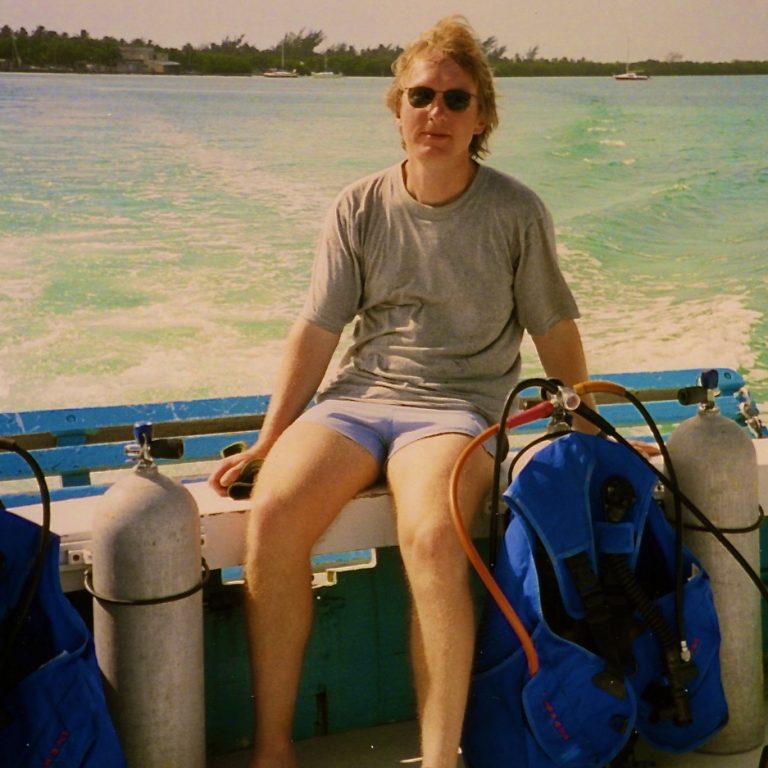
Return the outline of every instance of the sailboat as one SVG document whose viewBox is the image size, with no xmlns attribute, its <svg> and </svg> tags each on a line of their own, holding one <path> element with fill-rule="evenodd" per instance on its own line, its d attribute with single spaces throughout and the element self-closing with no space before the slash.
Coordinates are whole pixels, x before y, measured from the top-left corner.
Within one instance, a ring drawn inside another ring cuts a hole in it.
<svg viewBox="0 0 768 768">
<path fill-rule="evenodd" d="M 650 79 L 649 75 L 637 72 L 629 69 L 629 64 L 627 63 L 626 71 L 623 73 L 613 75 L 613 79 L 621 81 L 644 81 Z"/>
<path fill-rule="evenodd" d="M 628 38 L 627 42 L 626 65 L 626 69 L 624 73 L 616 74 L 612 75 L 614 79 L 620 81 L 645 81 L 649 79 L 649 75 L 630 70 L 630 42 Z"/>
<path fill-rule="evenodd" d="M 343 77 L 343 74 L 335 72 L 328 70 L 327 61 L 327 52 L 324 56 L 324 69 L 319 72 L 312 72 L 311 76 L 315 78 L 334 78 Z"/>
<path fill-rule="evenodd" d="M 298 73 L 294 70 L 289 71 L 285 69 L 285 42 L 283 41 L 281 45 L 281 65 L 280 69 L 274 69 L 263 73 L 263 77 L 274 78 L 294 78 L 298 77 Z"/>
</svg>

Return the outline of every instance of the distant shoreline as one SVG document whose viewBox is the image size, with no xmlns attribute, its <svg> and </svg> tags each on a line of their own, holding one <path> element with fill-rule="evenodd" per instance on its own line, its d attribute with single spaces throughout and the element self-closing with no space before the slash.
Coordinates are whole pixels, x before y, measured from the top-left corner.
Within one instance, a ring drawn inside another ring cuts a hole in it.
<svg viewBox="0 0 768 768">
<path fill-rule="evenodd" d="M 174 73 L 130 72 L 53 68 L 30 68 L 7 69 L 0 66 L 0 74 L 43 75 L 53 75 L 60 74 L 89 76 L 91 75 L 153 77 L 173 78 L 178 77 L 207 77 L 264 78 L 263 72 L 244 73 L 207 73 L 192 71 L 183 71 Z M 674 77 L 753 77 L 768 76 L 768 65 L 766 71 L 724 72 L 674 72 L 651 75 L 648 79 L 660 79 Z M 592 74 L 544 73 L 530 74 L 494 74 L 497 79 L 534 78 L 611 78 L 621 72 Z M 390 74 L 374 74 L 344 75 L 340 73 L 340 78 L 366 78 L 373 77 L 385 79 L 392 78 Z M 297 79 L 314 79 L 311 74 L 299 75 Z"/>
<path fill-rule="evenodd" d="M 93 39 L 85 29 L 77 37 L 39 27 L 31 33 L 25 29 L 13 30 L 6 25 L 0 28 L 0 71 L 47 73 L 231 75 L 241 76 L 260 75 L 271 70 L 287 70 L 301 76 L 324 72 L 351 77 L 391 76 L 391 66 L 403 49 L 388 44 L 360 50 L 346 44 L 337 44 L 322 50 L 325 34 L 318 30 L 288 34 L 272 48 L 260 50 L 244 41 L 244 36 L 201 47 L 188 44 L 180 48 L 168 48 L 140 39 L 128 42 L 111 37 Z M 649 77 L 700 75 L 768 75 L 768 61 L 693 62 L 683 60 L 681 54 L 670 54 L 665 61 L 602 62 L 565 58 L 549 59 L 540 57 L 538 46 L 531 47 L 525 54 L 508 55 L 505 46 L 500 46 L 494 37 L 482 43 L 496 77 L 609 77 L 624 72 L 627 67 Z"/>
</svg>

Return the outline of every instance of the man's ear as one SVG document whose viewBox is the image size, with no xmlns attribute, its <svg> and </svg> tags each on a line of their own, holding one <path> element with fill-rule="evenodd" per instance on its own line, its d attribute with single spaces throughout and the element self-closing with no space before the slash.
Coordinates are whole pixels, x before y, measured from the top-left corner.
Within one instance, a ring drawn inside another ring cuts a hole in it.
<svg viewBox="0 0 768 768">
<path fill-rule="evenodd" d="M 402 108 L 402 104 L 398 101 L 397 107 L 394 113 L 394 122 L 397 127 L 401 130 L 402 126 L 402 119 L 401 114 Z"/>
</svg>

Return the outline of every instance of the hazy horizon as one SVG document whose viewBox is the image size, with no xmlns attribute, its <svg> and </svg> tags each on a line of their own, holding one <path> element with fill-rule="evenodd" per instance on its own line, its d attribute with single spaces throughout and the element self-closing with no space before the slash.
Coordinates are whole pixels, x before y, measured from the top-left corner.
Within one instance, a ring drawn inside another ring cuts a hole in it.
<svg viewBox="0 0 768 768">
<path fill-rule="evenodd" d="M 129 4 L 111 0 L 62 2 L 58 0 L 0 0 L 0 23 L 32 32 L 38 27 L 77 36 L 84 29 L 94 38 L 109 36 L 130 41 L 140 38 L 169 49 L 189 44 L 198 47 L 244 36 L 245 41 L 263 50 L 274 46 L 287 34 L 320 29 L 326 36 L 319 50 L 342 42 L 360 49 L 387 45 L 402 46 L 441 17 L 455 13 L 465 14 L 481 39 L 496 37 L 497 45 L 506 47 L 506 56 L 524 55 L 535 46 L 541 58 L 584 58 L 596 61 L 663 60 L 673 54 L 694 61 L 768 60 L 768 2 L 761 0 L 646 0 L 642 3 L 625 0 L 540 0 L 534 4 L 515 0 L 477 0 L 472 3 L 441 0 L 426 0 L 417 6 L 403 0 L 390 0 L 387 4 L 346 0 L 331 0 L 321 5 L 301 0 L 284 0 L 278 5 L 242 0 L 222 0 L 215 4 L 194 0 L 135 0 Z"/>
</svg>

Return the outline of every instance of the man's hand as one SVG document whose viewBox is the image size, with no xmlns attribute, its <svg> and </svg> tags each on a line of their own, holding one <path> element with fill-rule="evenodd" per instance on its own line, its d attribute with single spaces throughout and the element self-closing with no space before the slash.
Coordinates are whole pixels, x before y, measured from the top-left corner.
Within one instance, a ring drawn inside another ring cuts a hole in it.
<svg viewBox="0 0 768 768">
<path fill-rule="evenodd" d="M 227 496 L 229 487 L 236 481 L 249 461 L 256 459 L 261 458 L 259 448 L 255 445 L 250 448 L 242 452 L 231 455 L 221 459 L 215 467 L 208 479 L 208 484 L 219 496 Z"/>
<path fill-rule="evenodd" d="M 647 459 L 651 459 L 660 455 L 661 452 L 658 446 L 655 442 L 648 442 L 636 440 L 628 441 L 628 443 L 639 453 Z"/>
</svg>

